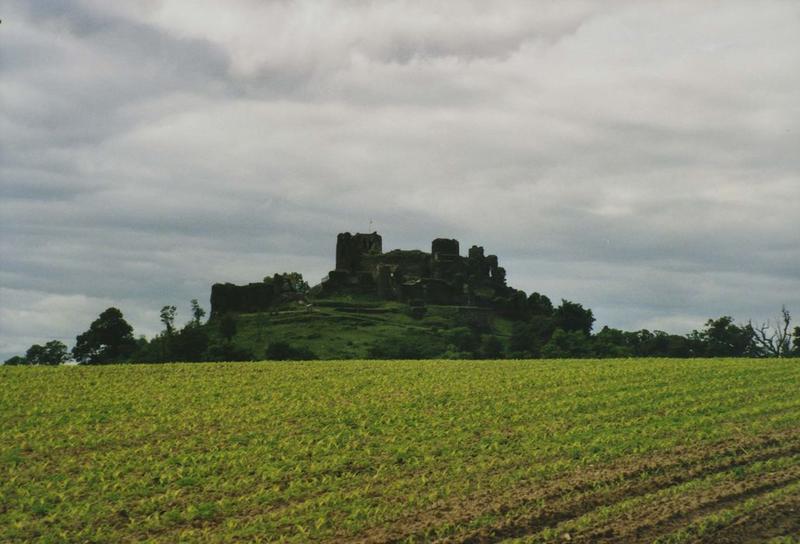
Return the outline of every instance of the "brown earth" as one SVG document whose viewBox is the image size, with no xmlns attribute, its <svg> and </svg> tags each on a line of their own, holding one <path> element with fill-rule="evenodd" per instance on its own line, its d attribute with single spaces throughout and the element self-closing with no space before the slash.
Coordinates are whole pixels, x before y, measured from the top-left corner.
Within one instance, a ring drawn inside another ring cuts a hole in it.
<svg viewBox="0 0 800 544">
<path fill-rule="evenodd" d="M 778 473 L 758 474 L 747 479 L 724 483 L 709 489 L 704 489 L 692 494 L 670 497 L 645 504 L 635 510 L 608 522 L 602 526 L 571 535 L 570 540 L 577 542 L 653 542 L 659 537 L 664 536 L 688 526 L 694 521 L 736 505 L 748 499 L 759 497 L 772 491 L 800 481 L 800 458 L 798 464 Z M 703 539 L 708 539 L 710 535 L 704 534 Z"/>
<path fill-rule="evenodd" d="M 787 536 L 800 538 L 800 495 L 794 494 L 770 504 L 766 504 L 738 519 L 733 523 L 713 534 L 712 538 L 715 543 L 726 544 L 742 543 L 747 544 L 765 541 L 776 537 Z"/>
<path fill-rule="evenodd" d="M 391 524 L 369 530 L 353 540 L 362 543 L 428 541 L 472 543 L 495 543 L 508 539 L 535 535 L 543 530 L 580 517 L 597 509 L 694 480 L 759 462 L 800 454 L 800 428 L 761 436 L 727 440 L 715 444 L 678 448 L 644 457 L 629 457 L 604 467 L 584 468 L 552 480 L 522 485 L 498 494 L 484 493 L 457 500 L 438 503 L 426 512 L 416 513 L 396 520 Z M 747 478 L 693 497 L 688 503 L 685 497 L 648 504 L 631 519 L 623 517 L 607 520 L 602 526 L 585 528 L 580 533 L 563 537 L 571 541 L 612 542 L 646 542 L 690 524 L 694 520 L 720 509 L 800 480 L 800 466 L 772 475 Z M 501 519 L 494 526 L 469 529 L 470 521 L 488 514 Z M 765 510 L 760 517 L 785 524 L 792 521 L 779 518 L 785 510 L 777 506 L 772 510 Z M 437 539 L 436 528 L 455 527 L 453 534 Z"/>
</svg>

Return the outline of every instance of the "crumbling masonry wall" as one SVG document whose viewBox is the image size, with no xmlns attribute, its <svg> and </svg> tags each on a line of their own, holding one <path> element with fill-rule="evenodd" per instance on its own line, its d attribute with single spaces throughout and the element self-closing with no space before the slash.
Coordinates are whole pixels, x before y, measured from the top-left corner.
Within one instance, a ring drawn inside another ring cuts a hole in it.
<svg viewBox="0 0 800 544">
<path fill-rule="evenodd" d="M 498 258 L 494 255 L 485 256 L 483 247 L 471 246 L 466 257 L 460 256 L 460 244 L 456 239 L 438 238 L 432 241 L 430 253 L 417 250 L 395 250 L 382 254 L 382 239 L 377 233 L 365 234 L 342 233 L 337 236 L 336 259 L 336 269 L 330 272 L 327 279 L 323 284 L 323 292 L 329 294 L 344 292 L 372 294 L 381 299 L 409 302 L 454 305 L 491 305 L 495 299 L 509 295 L 512 290 L 506 286 L 504 269 L 498 265 Z"/>
</svg>

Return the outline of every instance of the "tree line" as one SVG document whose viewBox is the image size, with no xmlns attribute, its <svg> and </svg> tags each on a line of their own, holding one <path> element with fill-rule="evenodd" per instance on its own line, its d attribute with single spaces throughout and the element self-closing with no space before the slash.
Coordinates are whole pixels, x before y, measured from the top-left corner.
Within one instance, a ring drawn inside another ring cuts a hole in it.
<svg viewBox="0 0 800 544">
<path fill-rule="evenodd" d="M 605 326 L 599 332 L 593 332 L 594 316 L 592 310 L 565 299 L 556 308 L 547 296 L 535 292 L 510 306 L 513 320 L 510 334 L 502 339 L 493 333 L 485 321 L 465 319 L 459 322 L 434 325 L 430 334 L 378 340 L 368 350 L 369 357 L 378 359 L 473 358 L 607 358 L 642 357 L 800 357 L 800 326 L 792 326 L 792 318 L 786 307 L 782 308 L 778 318 L 761 323 L 737 324 L 730 315 L 708 320 L 702 329 L 683 335 L 648 330 L 626 331 Z M 159 315 L 164 330 L 149 340 L 142 336 L 135 338 L 133 329 L 119 309 L 112 307 L 102 312 L 77 339 L 71 351 L 59 339 L 32 345 L 23 356 L 14 356 L 4 362 L 8 365 L 58 365 L 73 360 L 80 364 L 104 364 L 129 362 L 150 363 L 173 361 L 243 361 L 261 359 L 283 360 L 317 358 L 307 348 L 278 341 L 270 343 L 263 354 L 256 354 L 235 344 L 233 340 L 237 332 L 237 321 L 234 315 L 224 315 L 207 324 L 202 323 L 206 314 L 195 298 L 191 303 L 191 319 L 181 327 L 176 325 L 177 309 L 174 305 L 163 306 Z"/>
<path fill-rule="evenodd" d="M 702 329 L 683 335 L 671 334 L 656 330 L 625 331 L 605 326 L 599 332 L 593 332 L 594 316 L 592 310 L 564 299 L 556 308 L 547 296 L 535 292 L 525 299 L 524 306 L 518 303 L 508 307 L 514 314 L 510 334 L 501 340 L 485 323 L 467 321 L 436 331 L 435 335 L 424 336 L 416 334 L 376 342 L 369 351 L 369 357 L 382 359 L 473 358 L 487 359 L 510 358 L 518 359 L 539 358 L 605 358 L 650 357 L 685 358 L 698 357 L 771 357 L 800 356 L 800 326 L 792 329 L 790 313 L 784 307 L 779 318 L 755 325 L 751 322 L 741 325 L 728 315 L 708 320 Z"/>
</svg>

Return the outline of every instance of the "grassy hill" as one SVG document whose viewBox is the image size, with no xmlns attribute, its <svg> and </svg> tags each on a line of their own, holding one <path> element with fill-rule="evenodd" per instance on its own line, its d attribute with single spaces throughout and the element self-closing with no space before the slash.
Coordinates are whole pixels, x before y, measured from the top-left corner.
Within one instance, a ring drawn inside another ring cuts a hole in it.
<svg viewBox="0 0 800 544">
<path fill-rule="evenodd" d="M 275 342 L 286 342 L 293 346 L 308 348 L 319 359 L 333 359 L 366 358 L 373 352 L 372 347 L 394 343 L 409 342 L 421 349 L 438 355 L 446 351 L 453 341 L 446 331 L 466 327 L 493 335 L 503 343 L 507 343 L 513 323 L 490 310 L 483 311 L 455 306 L 426 305 L 423 315 L 415 315 L 419 310 L 402 303 L 382 301 L 365 295 L 347 295 L 314 300 L 308 308 L 303 304 L 286 304 L 266 313 L 236 314 L 237 327 L 233 340 L 236 346 L 247 350 L 259 357 L 263 357 L 267 346 Z M 217 322 L 212 321 L 205 327 L 212 339 L 219 341 L 219 328 Z"/>
<path fill-rule="evenodd" d="M 358 361 L 259 363 L 216 363 L 58 367 L 0 367 L 0 541 L 5 542 L 404 542 L 797 542 L 800 523 L 800 359 L 748 359 L 679 360 L 629 359 L 623 360 L 449 361 Z"/>
</svg>

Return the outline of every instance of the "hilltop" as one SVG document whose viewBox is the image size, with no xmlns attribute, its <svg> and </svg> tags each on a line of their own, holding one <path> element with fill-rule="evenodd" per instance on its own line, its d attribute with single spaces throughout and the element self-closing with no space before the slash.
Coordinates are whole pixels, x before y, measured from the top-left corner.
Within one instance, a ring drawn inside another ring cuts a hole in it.
<svg viewBox="0 0 800 544">
<path fill-rule="evenodd" d="M 529 294 L 508 285 L 505 271 L 496 255 L 485 253 L 484 248 L 473 244 L 463 256 L 457 239 L 434 238 L 430 251 L 395 249 L 384 253 L 380 234 L 342 233 L 337 236 L 335 266 L 320 284 L 310 287 L 299 272 L 277 273 L 245 286 L 219 282 L 211 287 L 209 321 L 196 299 L 192 301 L 192 319 L 181 328 L 175 325 L 177 307 L 168 304 L 160 310 L 163 332 L 151 339 L 136 337 L 119 308 L 108 308 L 76 340 L 71 356 L 78 363 L 99 364 L 118 362 L 215 361 L 309 359 L 407 359 L 677 357 L 782 357 L 800 354 L 800 326 L 792 328 L 791 315 L 784 306 L 779 319 L 760 324 L 737 324 L 730 315 L 708 320 L 703 328 L 683 336 L 650 330 L 626 331 L 605 327 L 593 334 L 593 310 L 563 298 L 556 307 L 547 296 L 536 292 Z M 68 360 L 70 353 L 63 343 L 56 340 L 29 348 L 24 357 L 11 357 L 4 364 L 59 364 Z"/>
<path fill-rule="evenodd" d="M 298 272 L 277 274 L 247 285 L 217 284 L 212 286 L 209 327 L 219 326 L 223 319 L 234 320 L 236 333 L 232 337 L 240 348 L 257 352 L 269 343 L 290 346 L 322 358 L 472 356 L 497 356 L 508 347 L 514 322 L 530 319 L 532 307 L 525 293 L 506 285 L 506 272 L 495 255 L 486 255 L 482 246 L 472 246 L 465 257 L 461 255 L 459 241 L 440 237 L 431 242 L 431 251 L 397 249 L 383 253 L 381 235 L 374 233 L 342 233 L 337 236 L 335 267 L 319 285 L 310 288 Z M 532 302 L 541 303 L 541 297 L 537 295 Z"/>
</svg>

